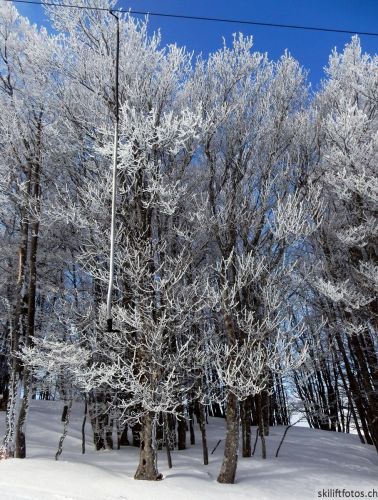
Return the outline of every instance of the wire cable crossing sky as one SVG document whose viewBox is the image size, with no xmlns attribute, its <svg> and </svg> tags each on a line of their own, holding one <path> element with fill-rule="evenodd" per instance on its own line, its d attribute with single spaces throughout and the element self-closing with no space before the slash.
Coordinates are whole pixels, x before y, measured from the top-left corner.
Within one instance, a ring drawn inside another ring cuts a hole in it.
<svg viewBox="0 0 378 500">
<path fill-rule="evenodd" d="M 343 29 L 323 27 L 298 25 L 294 24 L 286 24 L 272 23 L 248 20 L 210 17 L 186 15 L 135 10 L 131 9 L 126 11 L 121 9 L 111 9 L 112 12 L 117 12 L 121 13 L 128 12 L 134 15 L 144 15 L 186 20 L 212 22 L 217 22 L 235 24 L 259 26 L 265 27 L 291 29 L 338 33 L 349 34 L 353 34 L 378 37 L 378 32 L 361 31 L 349 29 Z M 92 7 L 88 6 L 63 3 L 45 2 L 41 2 L 25 0 L 2 0 L 9 2 L 45 6 L 52 6 L 61 7 L 82 9 L 102 11 L 109 11 L 109 9 L 100 7 Z"/>
</svg>

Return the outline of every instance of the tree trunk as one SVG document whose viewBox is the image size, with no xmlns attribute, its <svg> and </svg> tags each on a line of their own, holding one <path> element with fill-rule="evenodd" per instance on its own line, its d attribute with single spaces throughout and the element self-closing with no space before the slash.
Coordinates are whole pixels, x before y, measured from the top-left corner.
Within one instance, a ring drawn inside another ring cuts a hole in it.
<svg viewBox="0 0 378 500">
<path fill-rule="evenodd" d="M 70 419 L 71 412 L 73 400 L 71 395 L 70 401 L 69 399 L 66 416 L 64 423 L 64 426 L 63 433 L 59 441 L 58 448 L 58 449 L 55 455 L 55 460 L 58 460 L 63 450 L 63 444 L 68 432 L 69 419 Z"/>
<path fill-rule="evenodd" d="M 220 473 L 217 480 L 220 483 L 232 484 L 235 482 L 235 478 L 237 466 L 239 441 L 239 407 L 237 398 L 233 393 L 229 392 L 227 399 L 226 419 L 227 425 L 227 430 L 225 444 L 223 463 L 222 464 Z"/>
<path fill-rule="evenodd" d="M 87 412 L 88 406 L 87 397 L 85 397 L 84 416 L 83 415 L 82 430 L 81 428 L 82 436 L 82 454 L 85 454 L 86 437 L 85 434 L 85 428 L 87 416 Z"/>
<path fill-rule="evenodd" d="M 155 427 L 154 417 L 153 413 L 148 413 L 143 420 L 143 425 L 141 433 L 140 458 L 139 465 L 135 474 L 134 479 L 143 480 L 149 480 L 154 481 L 162 479 L 162 475 L 158 472 L 156 464 L 157 459 L 157 455 L 154 436 L 155 432 L 154 425 Z"/>
<path fill-rule="evenodd" d="M 190 443 L 191 445 L 195 445 L 195 440 L 194 421 L 193 423 L 194 417 L 194 413 L 193 404 L 190 404 L 189 407 L 189 423 L 190 439 Z"/>
<path fill-rule="evenodd" d="M 27 319 L 27 329 L 25 341 L 26 346 L 30 345 L 34 336 L 35 330 L 36 298 L 37 272 L 37 255 L 39 239 L 39 225 L 40 203 L 40 170 L 41 164 L 39 158 L 34 167 L 33 192 L 34 211 L 35 209 L 34 219 L 31 225 L 31 238 L 29 260 L 28 306 Z M 26 445 L 24 431 L 24 427 L 28 412 L 29 402 L 29 397 L 32 379 L 32 375 L 29 369 L 25 367 L 24 374 L 24 393 L 22 399 L 21 406 L 16 426 L 15 456 L 18 458 L 25 458 L 26 454 Z M 39 145 L 38 150 L 40 153 L 41 121 L 38 122 L 38 141 Z"/>
<path fill-rule="evenodd" d="M 131 427 L 132 431 L 132 440 L 133 438 L 132 444 L 134 447 L 138 447 L 139 448 L 141 444 L 141 432 L 142 428 L 140 424 L 138 422 Z"/>
<path fill-rule="evenodd" d="M 259 421 L 259 431 L 261 441 L 262 449 L 262 458 L 266 460 L 266 445 L 264 428 L 265 424 L 264 420 L 263 403 L 263 397 L 261 393 L 258 395 L 258 399 Z"/>
<path fill-rule="evenodd" d="M 105 412 L 103 407 L 104 405 L 102 400 L 103 396 L 98 394 L 95 392 L 91 394 L 91 395 L 88 401 L 88 409 L 92 428 L 93 432 L 93 437 L 95 448 L 98 451 L 105 448 L 104 429 L 105 425 L 104 418 L 104 414 Z"/>
<path fill-rule="evenodd" d="M 129 442 L 128 435 L 128 425 L 126 424 L 123 429 L 119 440 L 119 446 L 126 446 L 130 444 Z"/>
<path fill-rule="evenodd" d="M 251 420 L 250 401 L 250 397 L 243 401 L 240 406 L 241 408 L 241 414 L 242 436 L 242 457 L 251 457 L 252 450 L 251 447 Z"/>
<path fill-rule="evenodd" d="M 163 414 L 160 412 L 158 417 L 156 421 L 155 434 L 155 439 L 157 450 L 161 450 L 163 449 L 164 439 L 164 427 Z"/>
<path fill-rule="evenodd" d="M 22 368 L 20 359 L 18 353 L 20 346 L 20 340 L 22 336 L 27 334 L 25 322 L 27 311 L 27 286 L 26 271 L 29 235 L 30 226 L 28 214 L 28 209 L 30 201 L 32 170 L 32 165 L 29 161 L 26 176 L 25 187 L 23 191 L 23 204 L 21 212 L 21 236 L 19 248 L 19 257 L 18 274 L 16 288 L 16 304 L 13 319 L 13 324 L 10 329 L 11 345 L 11 380 L 10 389 L 11 393 L 8 401 L 6 419 L 6 431 L 3 445 L 4 451 L 2 452 L 5 458 L 14 456 L 17 448 L 20 455 L 25 455 L 25 436 L 21 434 L 22 430 L 19 426 L 19 420 L 17 414 L 17 403 L 20 396 L 19 391 L 21 384 L 21 376 Z M 14 442 L 18 439 L 18 443 Z"/>
<path fill-rule="evenodd" d="M 269 436 L 270 413 L 270 397 L 268 391 L 264 390 L 261 394 L 260 396 L 261 406 L 262 425 L 263 425 L 261 434 L 265 436 Z"/>
<path fill-rule="evenodd" d="M 105 427 L 105 444 L 107 449 L 111 449 L 112 450 L 114 446 L 113 439 L 113 430 L 114 422 L 113 418 L 109 415 L 107 417 L 107 421 Z"/>
<path fill-rule="evenodd" d="M 180 417 L 177 421 L 178 444 L 178 450 L 185 450 L 186 448 L 186 422 L 184 417 Z M 179 413 L 183 413 L 184 408 L 181 405 L 178 409 Z"/>
<path fill-rule="evenodd" d="M 208 465 L 208 447 L 207 442 L 206 429 L 205 414 L 203 405 L 196 401 L 197 416 L 202 438 L 202 439 L 203 461 L 204 465 Z"/>
<path fill-rule="evenodd" d="M 163 417 L 163 437 L 165 445 L 167 457 L 167 460 L 169 469 L 173 468 L 172 467 L 171 446 L 170 447 L 169 430 L 168 423 L 166 414 Z"/>
<path fill-rule="evenodd" d="M 61 422 L 63 422 L 63 424 L 66 420 L 68 409 L 68 405 L 64 405 L 61 417 Z"/>
<path fill-rule="evenodd" d="M 26 442 L 24 430 L 24 425 L 27 417 L 29 406 L 30 384 L 30 373 L 28 369 L 25 369 L 24 374 L 24 393 L 21 402 L 21 404 L 15 428 L 15 458 L 22 458 L 22 459 L 26 457 Z"/>
</svg>

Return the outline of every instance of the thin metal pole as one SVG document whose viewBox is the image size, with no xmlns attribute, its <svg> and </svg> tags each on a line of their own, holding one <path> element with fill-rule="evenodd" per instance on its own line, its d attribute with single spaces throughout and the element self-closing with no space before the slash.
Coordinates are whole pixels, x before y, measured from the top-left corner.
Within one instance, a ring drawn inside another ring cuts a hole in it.
<svg viewBox="0 0 378 500">
<path fill-rule="evenodd" d="M 109 278 L 107 298 L 107 329 L 110 333 L 113 329 L 112 320 L 112 300 L 114 277 L 114 260 L 115 246 L 116 224 L 116 208 L 117 186 L 118 147 L 119 109 L 119 46 L 120 42 L 119 31 L 119 18 L 110 10 L 110 14 L 114 16 L 117 21 L 116 44 L 115 84 L 115 120 L 114 137 L 113 160 L 112 187 L 111 225 L 110 246 Z"/>
</svg>

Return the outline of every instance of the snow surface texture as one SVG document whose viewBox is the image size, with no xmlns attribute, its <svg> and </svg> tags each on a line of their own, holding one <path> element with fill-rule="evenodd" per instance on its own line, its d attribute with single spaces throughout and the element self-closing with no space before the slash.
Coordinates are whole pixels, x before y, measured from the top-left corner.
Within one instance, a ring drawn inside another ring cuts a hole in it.
<svg viewBox="0 0 378 500">
<path fill-rule="evenodd" d="M 372 446 L 361 445 L 357 436 L 340 434 L 300 427 L 290 429 L 278 458 L 274 457 L 284 427 L 271 428 L 271 436 L 267 437 L 268 459 L 262 461 L 259 447 L 254 458 L 239 458 L 236 485 L 217 484 L 216 480 L 222 460 L 225 429 L 224 419 L 211 418 L 208 428 L 209 452 L 222 437 L 222 442 L 210 457 L 210 465 L 203 466 L 199 430 L 196 424 L 196 436 L 197 444 L 184 451 L 173 451 L 173 469 L 169 470 L 166 463 L 164 451 L 159 452 L 159 470 L 164 474 L 164 480 L 160 482 L 137 481 L 133 479 L 138 459 L 138 449 L 128 446 L 120 450 L 96 452 L 93 447 L 91 429 L 87 423 L 87 451 L 85 455 L 81 455 L 81 441 L 82 405 L 78 403 L 74 405 L 69 431 L 60 460 L 56 462 L 54 457 L 62 426 L 60 419 L 62 404 L 54 402 L 32 401 L 27 428 L 27 460 L 13 459 L 0 461 L 0 495 L 2 500 L 168 500 L 236 499 L 243 498 L 262 500 L 304 500 L 318 498 L 318 490 L 333 488 L 360 490 L 378 490 L 378 456 Z M 0 431 L 3 432 L 5 415 L 3 411 L 0 415 Z"/>
</svg>

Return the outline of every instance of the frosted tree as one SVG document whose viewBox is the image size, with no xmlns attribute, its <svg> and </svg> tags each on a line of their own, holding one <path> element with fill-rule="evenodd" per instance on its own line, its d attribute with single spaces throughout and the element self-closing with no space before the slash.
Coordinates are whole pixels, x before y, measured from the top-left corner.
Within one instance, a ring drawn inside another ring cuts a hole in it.
<svg viewBox="0 0 378 500">
<path fill-rule="evenodd" d="M 97 310 L 107 286 L 108 275 L 104 278 L 109 261 L 110 194 L 110 158 L 99 151 L 112 137 L 115 112 L 114 70 L 115 64 L 115 20 L 108 12 L 51 7 L 48 11 L 56 29 L 61 32 L 51 65 L 57 75 L 55 94 L 57 98 L 61 120 L 62 133 L 70 145 L 69 156 L 65 159 L 67 174 L 64 183 L 59 183 L 56 196 L 49 210 L 49 216 L 57 232 L 66 235 L 68 251 L 59 265 L 70 278 L 71 284 L 68 291 L 63 293 L 63 298 L 74 302 L 76 313 L 73 308 L 72 322 L 76 321 L 76 314 L 86 315 L 90 309 Z M 139 83 L 150 73 L 152 79 L 155 68 L 159 66 L 163 51 L 157 51 L 159 36 L 148 37 L 146 23 L 137 21 L 126 15 L 120 18 L 120 34 L 121 38 L 119 92 L 121 106 L 128 99 L 137 101 L 143 93 Z M 93 393 L 88 406 L 99 409 L 105 396 L 98 390 Z M 55 334 L 64 337 L 65 331 L 61 327 Z M 101 6 L 110 7 L 114 4 L 102 1 Z"/>
<path fill-rule="evenodd" d="M 187 271 L 191 262 L 193 231 L 192 214 L 188 210 L 191 195 L 187 183 L 189 167 L 195 150 L 200 120 L 200 112 L 185 105 L 182 87 L 190 67 L 190 58 L 184 51 L 172 45 L 167 52 L 157 48 L 157 39 L 147 40 L 143 28 L 136 30 L 133 21 L 121 19 L 121 34 L 133 41 L 133 52 L 128 61 L 130 73 L 120 74 L 121 89 L 127 85 L 127 99 L 121 106 L 117 212 L 116 270 L 115 293 L 116 314 L 115 328 L 120 331 L 118 336 L 108 336 L 101 341 L 104 363 L 108 365 L 111 375 L 107 387 L 117 394 L 117 407 L 124 412 L 125 421 L 139 420 L 143 423 L 142 434 L 141 461 L 136 477 L 142 479 L 159 479 L 155 463 L 154 428 L 158 413 L 176 413 L 183 400 L 183 392 L 177 390 L 188 378 L 185 358 L 190 352 L 186 334 L 198 308 L 197 281 L 187 282 Z M 109 279 L 108 268 L 110 169 L 83 183 L 78 203 L 73 199 L 68 209 L 69 219 L 82 231 L 84 244 L 78 262 L 98 285 L 100 298 Z M 111 122 L 103 120 L 102 139 L 96 143 L 99 164 L 110 163 L 112 148 Z M 103 328 L 101 308 L 97 308 L 97 328 Z M 146 89 L 140 89 L 140 80 L 142 68 Z M 123 356 L 117 350 L 122 346 Z"/>
<path fill-rule="evenodd" d="M 319 224 L 320 205 L 307 168 L 307 155 L 311 148 L 311 128 L 305 108 L 306 100 L 305 78 L 299 65 L 287 54 L 276 63 L 270 62 L 265 55 L 251 52 L 252 39 L 236 35 L 231 49 L 226 46 L 209 57 L 208 61 L 199 61 L 189 88 L 191 96 L 201 102 L 205 126 L 202 142 L 203 185 L 207 188 L 207 208 L 201 223 L 208 228 L 209 241 L 208 246 L 215 261 L 227 263 L 227 271 L 222 276 L 220 288 L 228 295 L 236 294 L 235 303 L 223 302 L 217 320 L 231 355 L 240 342 L 249 342 L 249 330 L 259 332 L 262 325 L 270 323 L 272 329 L 267 328 L 264 340 L 267 351 L 270 341 L 274 346 L 274 335 L 279 326 L 272 319 L 271 303 L 282 294 L 277 303 L 284 302 L 291 276 L 295 275 L 294 265 L 297 251 Z M 239 418 L 239 404 L 237 395 L 230 389 L 227 398 L 227 434 L 224 460 L 218 481 L 231 483 L 235 480 Z M 268 397 L 269 391 L 263 392 L 265 372 L 257 369 L 254 383 L 257 388 L 251 394 L 261 393 L 261 400 Z M 249 276 L 254 268 L 261 270 L 242 286 L 243 268 Z M 268 403 L 261 402 L 261 407 L 268 407 Z M 241 318 L 245 318 L 244 326 L 240 325 Z M 279 313 L 286 317 L 283 307 Z M 290 327 L 287 333 L 290 338 Z"/>
<path fill-rule="evenodd" d="M 36 301 L 40 298 L 37 268 L 41 249 L 47 248 L 49 227 L 44 218 L 44 201 L 51 189 L 51 178 L 61 142 L 52 103 L 48 86 L 49 69 L 48 64 L 54 45 L 54 40 L 50 38 L 45 30 L 39 31 L 18 14 L 15 8 L 9 5 L 2 5 L 0 11 L 1 74 L 0 83 L 0 104 L 2 116 L 1 132 L 4 139 L 1 144 L 2 159 L 0 164 L 1 172 L 1 223 L 4 239 L 7 243 L 6 262 L 7 268 L 1 284 L 2 291 L 8 299 L 11 313 L 4 332 L 9 349 L 10 372 L 7 392 L 10 396 L 7 412 L 7 435 L 3 452 L 5 456 L 15 453 L 17 457 L 25 457 L 24 424 L 27 412 L 31 381 L 27 369 L 23 368 L 17 353 L 21 345 L 31 343 L 36 331 L 36 320 L 37 316 Z M 17 402 L 22 388 L 23 395 L 20 407 Z M 47 287 L 48 280 L 43 280 Z"/>
<path fill-rule="evenodd" d="M 321 153 L 319 169 L 322 175 L 324 196 L 327 200 L 328 219 L 317 239 L 320 246 L 322 267 L 314 286 L 321 295 L 325 304 L 329 325 L 335 337 L 338 354 L 344 363 L 350 390 L 351 404 L 356 406 L 366 439 L 377 446 L 377 420 L 378 368 L 376 353 L 377 345 L 377 289 L 376 285 L 377 263 L 376 239 L 377 235 L 377 113 L 376 108 L 377 58 L 362 53 L 358 38 L 354 37 L 341 54 L 333 51 L 326 70 L 327 79 L 317 101 L 319 117 Z M 349 349 L 354 356 L 348 356 Z"/>
</svg>

